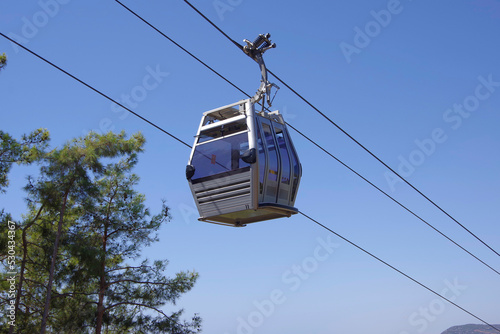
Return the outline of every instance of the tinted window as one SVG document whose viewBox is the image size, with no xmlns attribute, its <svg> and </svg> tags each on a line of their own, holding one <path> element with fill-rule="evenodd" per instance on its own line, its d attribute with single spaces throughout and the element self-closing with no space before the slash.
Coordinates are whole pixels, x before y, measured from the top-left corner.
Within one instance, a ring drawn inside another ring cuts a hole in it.
<svg viewBox="0 0 500 334">
<path fill-rule="evenodd" d="M 248 149 L 248 132 L 244 132 L 239 134 L 221 138 L 217 140 L 199 145 L 197 145 L 195 150 L 191 164 L 195 167 L 195 173 L 191 180 L 199 179 L 203 177 L 210 176 L 249 166 L 249 164 L 244 162 L 239 156 Z"/>
<path fill-rule="evenodd" d="M 291 145 L 289 150 L 292 158 L 292 162 L 291 163 L 293 170 L 292 191 L 292 193 L 290 199 L 293 202 L 295 199 L 299 182 L 299 180 L 301 176 L 301 168 L 296 151 L 294 149 Z M 289 143 L 292 143 L 288 133 L 287 131 L 286 134 Z"/>
<path fill-rule="evenodd" d="M 268 150 L 268 155 L 269 153 L 268 160 L 268 180 L 274 181 L 278 181 L 278 158 L 272 132 L 270 127 L 268 124 L 262 123 L 262 127 L 264 131 L 265 140 Z"/>
<path fill-rule="evenodd" d="M 259 129 L 257 129 L 257 137 L 258 155 L 259 177 L 259 194 L 263 194 L 264 184 L 265 173 L 266 161 L 266 156 L 262 139 L 261 133 Z"/>
<path fill-rule="evenodd" d="M 288 184 L 290 184 L 290 161 L 289 157 L 286 143 L 282 129 L 276 126 L 275 125 L 276 137 L 280 153 L 282 165 L 281 183 Z"/>
</svg>

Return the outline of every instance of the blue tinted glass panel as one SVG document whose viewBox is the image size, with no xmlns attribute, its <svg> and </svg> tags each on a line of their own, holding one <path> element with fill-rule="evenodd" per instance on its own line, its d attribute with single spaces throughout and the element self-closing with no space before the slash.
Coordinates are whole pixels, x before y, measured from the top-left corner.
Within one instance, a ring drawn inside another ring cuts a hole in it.
<svg viewBox="0 0 500 334">
<path fill-rule="evenodd" d="M 288 132 L 287 130 L 286 135 L 290 144 L 290 148 L 289 148 L 292 159 L 291 166 L 292 164 L 293 172 L 292 189 L 292 193 L 290 199 L 293 202 L 295 199 L 297 193 L 299 181 L 301 176 L 301 168 L 299 160 L 296 152 L 294 148 Z"/>
<path fill-rule="evenodd" d="M 268 157 L 268 180 L 274 181 L 278 181 L 278 158 L 272 132 L 270 127 L 268 124 L 262 123 L 262 127 L 264 131 L 265 141 L 268 151 L 269 156 Z"/>
<path fill-rule="evenodd" d="M 266 163 L 266 154 L 265 152 L 263 143 L 261 133 L 259 129 L 257 129 L 257 137 L 258 155 L 259 177 L 259 194 L 263 194 Z"/>
<path fill-rule="evenodd" d="M 204 177 L 230 171 L 249 166 L 249 164 L 244 162 L 240 157 L 248 148 L 248 132 L 244 132 L 239 134 L 227 137 L 221 138 L 217 140 L 198 145 L 196 147 L 191 163 L 195 168 L 195 173 L 191 179 L 194 180 Z"/>
<path fill-rule="evenodd" d="M 282 129 L 276 126 L 275 127 L 276 133 L 276 137 L 278 145 L 280 152 L 282 166 L 281 177 L 281 183 L 288 184 L 290 184 L 290 177 L 291 173 L 290 168 L 290 161 L 288 153 L 287 146 Z"/>
</svg>

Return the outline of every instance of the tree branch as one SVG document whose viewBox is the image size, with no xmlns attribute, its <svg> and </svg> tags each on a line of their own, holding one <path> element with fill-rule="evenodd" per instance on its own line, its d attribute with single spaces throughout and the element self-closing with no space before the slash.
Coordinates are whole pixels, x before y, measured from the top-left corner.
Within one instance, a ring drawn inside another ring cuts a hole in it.
<svg viewBox="0 0 500 334">
<path fill-rule="evenodd" d="M 172 285 L 171 283 L 165 282 L 157 282 L 143 281 L 139 281 L 131 279 L 125 279 L 121 280 L 118 280 L 113 282 L 109 282 L 106 287 L 108 287 L 114 284 L 116 284 L 126 282 L 130 282 L 139 284 L 143 284 L 160 285 Z"/>
<path fill-rule="evenodd" d="M 168 316 L 162 311 L 156 308 L 155 307 L 140 303 L 128 302 L 121 302 L 109 306 L 104 309 L 106 311 L 115 307 L 122 305 L 133 305 L 141 307 L 144 307 L 155 311 L 168 318 Z"/>
<path fill-rule="evenodd" d="M 106 272 L 108 273 L 114 271 L 120 270 L 133 269 L 151 268 L 150 269 L 153 267 L 149 266 L 136 266 L 138 267 L 132 266 L 128 266 L 126 267 L 116 268 L 107 270 Z"/>
</svg>

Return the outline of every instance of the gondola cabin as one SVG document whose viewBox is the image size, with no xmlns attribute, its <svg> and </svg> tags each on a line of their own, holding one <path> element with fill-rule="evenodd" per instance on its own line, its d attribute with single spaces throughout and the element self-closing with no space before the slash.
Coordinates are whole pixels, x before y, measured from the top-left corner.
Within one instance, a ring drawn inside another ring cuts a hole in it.
<svg viewBox="0 0 500 334">
<path fill-rule="evenodd" d="M 204 113 L 197 133 L 186 170 L 186 175 L 202 221 L 238 227 L 251 223 L 290 216 L 298 212 L 294 205 L 301 177 L 301 165 L 282 116 L 278 111 L 268 113 L 255 111 L 253 100 L 248 99 Z"/>
</svg>

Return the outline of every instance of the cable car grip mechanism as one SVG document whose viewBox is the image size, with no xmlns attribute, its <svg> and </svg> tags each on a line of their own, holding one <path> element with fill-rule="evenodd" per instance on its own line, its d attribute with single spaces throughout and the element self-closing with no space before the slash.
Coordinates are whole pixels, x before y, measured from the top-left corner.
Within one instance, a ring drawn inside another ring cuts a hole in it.
<svg viewBox="0 0 500 334">
<path fill-rule="evenodd" d="M 270 41 L 270 33 L 264 34 L 266 35 L 261 34 L 252 42 L 246 39 L 243 41 L 247 44 L 243 47 L 243 51 L 250 57 L 259 64 L 261 72 L 261 83 L 259 88 L 256 93 L 252 98 L 252 102 L 255 103 L 259 102 L 266 95 L 266 101 L 269 107 L 271 106 L 274 99 L 274 96 L 271 100 L 271 88 L 274 87 L 278 90 L 279 88 L 277 85 L 268 81 L 268 76 L 267 69 L 265 63 L 263 59 L 263 54 L 268 50 L 276 47 L 276 44 Z M 262 107 L 262 112 L 264 112 L 265 104 L 263 100 Z M 277 90 L 275 94 L 276 96 Z"/>
</svg>

